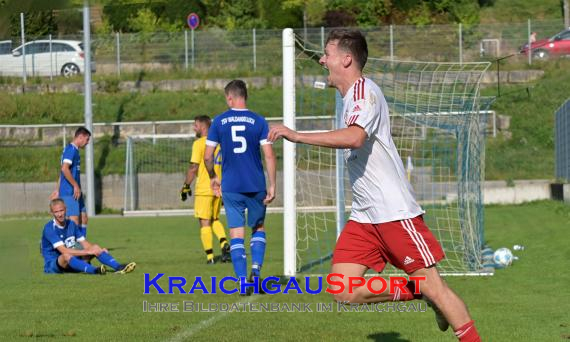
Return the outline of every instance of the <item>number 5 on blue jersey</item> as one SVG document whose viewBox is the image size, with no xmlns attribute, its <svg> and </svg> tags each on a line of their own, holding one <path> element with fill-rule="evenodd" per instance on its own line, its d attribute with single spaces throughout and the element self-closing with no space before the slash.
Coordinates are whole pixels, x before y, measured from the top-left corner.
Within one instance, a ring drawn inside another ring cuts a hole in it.
<svg viewBox="0 0 570 342">
<path fill-rule="evenodd" d="M 261 145 L 268 144 L 267 137 L 269 129 L 267 122 L 262 116 L 248 110 L 231 109 L 213 118 L 208 134 L 206 145 L 214 148 L 219 144 L 221 148 L 222 160 L 222 182 L 221 186 L 224 192 L 231 192 L 240 193 L 266 191 L 265 177 L 261 157 Z"/>
</svg>

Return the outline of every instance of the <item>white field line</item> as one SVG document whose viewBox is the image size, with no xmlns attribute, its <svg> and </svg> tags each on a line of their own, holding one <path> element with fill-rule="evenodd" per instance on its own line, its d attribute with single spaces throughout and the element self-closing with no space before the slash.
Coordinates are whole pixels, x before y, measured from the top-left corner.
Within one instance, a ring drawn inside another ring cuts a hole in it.
<svg viewBox="0 0 570 342">
<path fill-rule="evenodd" d="M 219 312 L 215 314 L 211 317 L 207 319 L 201 321 L 189 327 L 167 341 L 172 342 L 186 341 L 191 337 L 204 329 L 209 327 L 213 325 L 218 321 L 227 315 L 233 312 L 223 311 L 225 312 Z M 251 303 L 257 300 L 261 296 L 257 295 L 253 295 L 245 298 L 236 303 Z"/>
</svg>

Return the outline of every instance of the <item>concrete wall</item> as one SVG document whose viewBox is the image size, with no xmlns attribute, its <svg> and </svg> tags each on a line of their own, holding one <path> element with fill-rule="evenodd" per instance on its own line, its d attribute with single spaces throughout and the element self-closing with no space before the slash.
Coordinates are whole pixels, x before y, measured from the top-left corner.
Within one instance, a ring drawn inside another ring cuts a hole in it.
<svg viewBox="0 0 570 342">
<path fill-rule="evenodd" d="M 143 174 L 138 177 L 135 188 L 136 202 L 139 208 L 144 209 L 157 207 L 150 202 L 160 203 L 159 207 L 165 209 L 188 209 L 193 207 L 193 199 L 184 202 L 180 201 L 178 192 L 184 177 L 184 173 L 178 174 Z M 46 183 L 0 183 L 0 215 L 10 215 L 22 213 L 46 212 L 48 203 L 48 198 L 55 187 L 55 181 Z M 510 185 L 503 181 L 486 181 L 484 187 L 484 204 L 514 204 L 551 198 L 550 181 L 546 180 L 522 180 Z M 299 176 L 299 187 L 303 193 L 299 195 L 299 201 L 303 201 L 302 206 L 332 205 L 322 198 L 334 198 L 334 184 L 328 184 L 332 178 L 322 177 L 312 171 Z M 124 205 L 124 194 L 125 184 L 123 175 L 112 175 L 104 177 L 97 185 L 99 191 L 96 195 L 97 207 L 101 207 L 121 210 Z M 418 199 L 422 201 L 430 201 L 435 200 L 452 201 L 457 198 L 454 185 L 434 183 L 424 187 L 416 187 Z M 277 178 L 278 182 L 277 198 L 271 206 L 280 208 L 283 204 L 282 175 L 279 171 Z M 565 199 L 570 202 L 570 186 L 565 186 Z M 446 189 L 448 193 L 432 193 L 434 188 Z M 351 199 L 347 190 L 347 202 Z M 81 184 L 87 184 L 83 178 Z M 316 183 L 317 189 L 311 189 Z M 346 189 L 350 189 L 347 182 Z"/>
<path fill-rule="evenodd" d="M 510 185 L 505 181 L 486 181 L 484 188 L 484 204 L 517 204 L 531 201 L 549 199 L 551 198 L 551 192 L 550 187 L 551 181 L 547 180 L 517 180 Z"/>
</svg>

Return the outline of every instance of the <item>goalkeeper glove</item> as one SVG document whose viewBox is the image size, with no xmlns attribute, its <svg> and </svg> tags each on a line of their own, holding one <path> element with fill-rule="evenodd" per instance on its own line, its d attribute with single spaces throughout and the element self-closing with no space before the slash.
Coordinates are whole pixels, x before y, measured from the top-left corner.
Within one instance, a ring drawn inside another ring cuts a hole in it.
<svg viewBox="0 0 570 342">
<path fill-rule="evenodd" d="M 186 201 L 187 197 L 192 195 L 192 191 L 191 190 L 190 185 L 185 183 L 182 188 L 180 192 L 180 196 L 182 201 Z"/>
</svg>

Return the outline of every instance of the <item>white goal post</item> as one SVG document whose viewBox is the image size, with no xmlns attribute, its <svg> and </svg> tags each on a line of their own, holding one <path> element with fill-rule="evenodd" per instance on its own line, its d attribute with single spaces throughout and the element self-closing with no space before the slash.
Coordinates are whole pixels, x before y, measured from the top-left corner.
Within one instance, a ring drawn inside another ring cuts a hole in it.
<svg viewBox="0 0 570 342">
<path fill-rule="evenodd" d="M 283 181 L 284 205 L 283 221 L 284 241 L 284 276 L 295 276 L 297 267 L 296 262 L 296 228 L 297 224 L 296 207 L 296 181 L 295 177 L 296 159 L 296 147 L 294 143 L 287 141 L 283 141 L 283 171 L 284 177 Z M 296 129 L 295 112 L 296 103 L 295 92 L 295 41 L 293 29 L 285 29 L 283 32 L 283 120 L 285 125 L 292 129 Z"/>
</svg>

